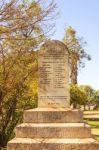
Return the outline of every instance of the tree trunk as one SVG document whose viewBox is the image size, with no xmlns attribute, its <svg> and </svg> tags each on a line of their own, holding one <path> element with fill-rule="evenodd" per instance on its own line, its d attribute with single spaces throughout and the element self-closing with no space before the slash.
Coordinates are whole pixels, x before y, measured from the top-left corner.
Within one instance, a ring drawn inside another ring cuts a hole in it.
<svg viewBox="0 0 99 150">
<path fill-rule="evenodd" d="M 77 78 L 78 72 L 77 63 L 75 64 L 71 64 L 71 76 L 70 74 L 71 80 L 71 84 L 77 84 Z"/>
<path fill-rule="evenodd" d="M 84 112 L 86 109 L 86 105 L 84 103 Z"/>
<path fill-rule="evenodd" d="M 88 110 L 90 110 L 90 105 L 88 105 Z"/>
<path fill-rule="evenodd" d="M 77 108 L 77 104 L 75 103 L 73 103 L 73 109 L 76 109 Z"/>
</svg>

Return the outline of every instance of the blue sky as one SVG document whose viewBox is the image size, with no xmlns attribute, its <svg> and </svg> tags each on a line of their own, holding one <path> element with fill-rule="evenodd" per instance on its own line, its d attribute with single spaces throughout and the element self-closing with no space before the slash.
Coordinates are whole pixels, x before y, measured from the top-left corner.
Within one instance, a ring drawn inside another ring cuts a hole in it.
<svg viewBox="0 0 99 150">
<path fill-rule="evenodd" d="M 79 72 L 78 81 L 79 84 L 84 84 L 91 85 L 93 88 L 98 89 L 99 89 L 99 0 L 56 0 L 60 14 L 58 17 L 58 19 L 56 21 L 56 31 L 53 37 L 51 38 L 55 39 L 60 40 L 63 38 L 64 34 L 64 30 L 66 26 L 71 26 L 77 31 L 77 35 L 80 37 L 84 37 L 84 39 L 87 43 L 87 45 L 85 48 L 86 51 L 91 55 L 92 59 L 92 60 L 88 62 L 89 61 L 84 62 L 86 63 L 86 67 L 85 68 L 80 70 Z"/>
</svg>

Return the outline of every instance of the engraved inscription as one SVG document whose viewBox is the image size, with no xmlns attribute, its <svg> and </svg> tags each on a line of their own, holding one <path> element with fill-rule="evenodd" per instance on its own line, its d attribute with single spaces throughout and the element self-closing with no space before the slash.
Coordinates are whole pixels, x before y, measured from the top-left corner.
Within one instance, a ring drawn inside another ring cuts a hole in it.
<svg viewBox="0 0 99 150">
<path fill-rule="evenodd" d="M 69 74 L 68 57 L 68 53 L 66 48 L 63 43 L 62 43 L 58 41 L 50 41 L 49 43 L 45 44 L 39 52 L 39 88 L 38 101 L 39 107 L 69 107 Z"/>
</svg>

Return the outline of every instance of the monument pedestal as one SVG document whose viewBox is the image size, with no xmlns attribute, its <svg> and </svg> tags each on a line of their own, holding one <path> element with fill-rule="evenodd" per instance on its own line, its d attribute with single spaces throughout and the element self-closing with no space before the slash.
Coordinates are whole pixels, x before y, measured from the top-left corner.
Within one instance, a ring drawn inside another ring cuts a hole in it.
<svg viewBox="0 0 99 150">
<path fill-rule="evenodd" d="M 24 112 L 23 123 L 20 125 L 16 127 L 16 137 L 8 143 L 7 150 L 99 150 L 99 143 L 95 141 L 92 137 L 91 133 L 91 129 L 90 126 L 85 123 L 83 123 L 83 115 L 82 111 L 78 110 L 62 109 L 42 108 L 36 108 L 38 109 L 28 110 Z"/>
</svg>

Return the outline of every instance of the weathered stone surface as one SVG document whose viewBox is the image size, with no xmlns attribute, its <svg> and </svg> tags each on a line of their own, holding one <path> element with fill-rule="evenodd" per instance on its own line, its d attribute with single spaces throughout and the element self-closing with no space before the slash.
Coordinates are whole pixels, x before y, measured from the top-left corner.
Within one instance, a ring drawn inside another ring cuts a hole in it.
<svg viewBox="0 0 99 150">
<path fill-rule="evenodd" d="M 56 139 L 44 139 L 46 138 L 38 139 L 32 139 L 26 138 L 28 139 L 21 138 L 23 139 L 19 138 L 16 138 L 14 139 L 8 143 L 8 149 L 6 150 L 99 150 L 99 145 L 95 140 L 90 138 L 84 139 L 58 139 L 60 138 Z"/>
<path fill-rule="evenodd" d="M 84 123 L 65 123 L 63 122 L 68 120 L 64 117 L 67 112 L 68 116 L 67 114 L 66 116 L 70 117 L 69 120 L 72 118 L 70 114 L 74 114 L 72 110 L 66 110 L 68 111 L 61 109 L 60 110 L 50 109 L 48 110 L 43 108 L 41 109 L 37 109 L 26 111 L 25 113 L 30 112 L 31 115 L 32 112 L 32 116 L 35 116 L 34 121 L 39 115 L 40 114 L 44 113 L 43 114 L 41 118 L 40 123 L 24 123 L 20 125 L 17 127 L 16 136 L 17 138 L 14 139 L 8 143 L 7 150 L 99 150 L 99 143 L 98 143 L 93 139 L 89 138 L 91 137 L 90 127 Z M 56 117 L 52 119 L 52 114 L 54 117 L 54 112 L 57 117 L 59 114 L 59 112 L 61 112 L 60 119 L 61 123 L 55 123 L 55 119 L 57 121 L 59 121 L 59 119 L 60 118 Z M 51 120 L 50 121 L 54 120 L 53 121 L 53 122 L 48 123 L 45 116 L 49 113 L 47 112 L 49 112 Z M 78 116 L 78 112 L 80 111 L 75 110 L 74 112 L 76 112 Z M 27 118 L 28 116 L 29 114 L 27 114 Z M 38 121 L 39 117 L 36 121 Z M 37 112 L 38 114 L 38 115 L 36 114 Z M 44 115 L 45 112 L 46 115 Z M 29 120 L 31 119 L 30 117 Z"/>
<path fill-rule="evenodd" d="M 63 123 L 61 122 L 66 123 L 76 123 L 83 122 L 83 112 L 80 110 L 61 109 L 44 108 L 35 108 L 37 109 L 28 110 L 24 112 L 23 121 L 23 122 L 28 123 Z"/>
<path fill-rule="evenodd" d="M 68 51 L 66 45 L 59 41 L 53 40 L 54 41 L 49 41 L 44 44 L 39 52 L 39 58 L 38 56 L 39 62 L 38 68 L 39 74 L 39 79 L 38 102 L 38 106 L 42 108 L 42 107 L 49 108 L 47 107 L 54 108 L 66 108 L 70 107 L 70 100 L 69 83 L 69 62 Z"/>
<path fill-rule="evenodd" d="M 79 138 L 88 138 L 92 137 L 91 135 L 91 131 L 90 126 L 84 123 L 42 123 L 38 124 L 34 123 L 35 124 L 31 123 L 33 124 L 28 123 L 24 123 L 20 125 L 16 128 L 16 137 L 23 138 L 76 138 L 74 137 Z"/>
</svg>

